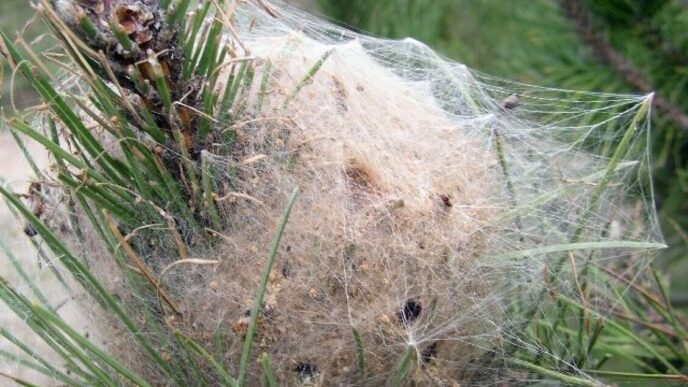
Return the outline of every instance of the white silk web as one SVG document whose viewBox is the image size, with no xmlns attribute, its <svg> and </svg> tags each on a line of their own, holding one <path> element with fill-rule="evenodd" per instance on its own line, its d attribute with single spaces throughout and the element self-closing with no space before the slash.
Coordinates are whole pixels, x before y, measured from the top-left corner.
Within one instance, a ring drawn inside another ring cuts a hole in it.
<svg viewBox="0 0 688 387">
<path fill-rule="evenodd" d="M 446 59 L 416 40 L 389 41 L 351 32 L 287 6 L 246 2 L 231 2 L 227 13 L 233 22 L 223 41 L 231 50 L 222 71 L 232 74 L 248 73 L 231 110 L 232 157 L 214 151 L 228 145 L 217 139 L 205 152 L 218 193 L 215 199 L 224 225 L 218 245 L 191 248 L 190 258 L 220 261 L 215 268 L 181 264 L 166 272 L 163 285 L 179 301 L 187 334 L 218 351 L 231 374 L 235 373 L 264 258 L 289 193 L 298 185 L 302 191 L 284 235 L 277 262 L 271 274 L 255 340 L 257 351 L 268 353 L 280 381 L 286 385 L 315 382 L 325 385 L 381 385 L 392 378 L 406 357 L 414 354 L 408 374 L 419 384 L 493 385 L 503 382 L 525 382 L 525 373 L 514 370 L 514 358 L 539 357 L 552 367 L 587 378 L 575 362 L 576 350 L 564 335 L 551 337 L 548 316 L 555 316 L 575 328 L 581 314 L 608 315 L 620 300 L 607 288 L 603 273 L 632 274 L 648 263 L 650 251 L 663 245 L 654 209 L 647 148 L 651 96 L 590 93 L 530 86 L 488 76 Z M 96 234 L 86 232 L 84 239 L 71 241 L 110 289 L 121 289 L 124 279 L 104 252 Z M 173 262 L 144 240 L 131 240 L 155 274 L 163 271 Z M 154 373 L 129 350 L 130 338 L 125 335 L 107 340 L 110 347 L 136 367 Z M 259 364 L 251 364 L 251 381 L 257 383 L 261 375 Z M 363 356 L 366 370 L 357 369 Z M 159 237 L 171 245 L 173 237 Z M 218 84 L 218 93 L 230 85 Z"/>
</svg>

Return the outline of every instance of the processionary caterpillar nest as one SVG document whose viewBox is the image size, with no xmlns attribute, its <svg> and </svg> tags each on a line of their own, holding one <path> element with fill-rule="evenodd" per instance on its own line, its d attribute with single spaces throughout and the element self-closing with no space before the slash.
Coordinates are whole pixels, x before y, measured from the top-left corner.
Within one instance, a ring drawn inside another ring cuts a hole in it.
<svg viewBox="0 0 688 387">
<path fill-rule="evenodd" d="M 407 364 L 409 380 L 422 385 L 488 384 L 521 380 L 524 374 L 511 370 L 503 363 L 517 351 L 543 351 L 520 334 L 535 314 L 553 304 L 556 292 L 579 300 L 576 259 L 600 266 L 614 263 L 610 258 L 628 257 L 630 267 L 648 261 L 636 252 L 661 245 L 648 185 L 643 137 L 649 97 L 573 92 L 522 85 L 486 76 L 444 59 L 415 40 L 389 41 L 349 32 L 285 6 L 263 2 L 232 2 L 212 19 L 197 18 L 204 4 L 184 17 L 202 22 L 201 32 L 221 27 L 215 81 L 173 74 L 186 69 L 179 47 L 158 53 L 154 34 L 166 30 L 172 42 L 177 31 L 158 26 L 156 12 L 135 17 L 154 1 L 126 1 L 126 32 L 149 51 L 110 45 L 116 82 L 109 82 L 110 90 L 135 106 L 149 106 L 164 138 L 174 138 L 181 150 L 143 134 L 139 139 L 187 190 L 192 216 L 177 212 L 172 202 L 157 203 L 135 194 L 135 205 L 161 215 L 159 223 L 118 225 L 118 214 L 104 214 L 117 243 L 116 261 L 96 229 L 70 230 L 75 215 L 85 224 L 88 213 L 72 200 L 68 209 L 61 190 L 49 207 L 65 210 L 43 215 L 45 222 L 60 225 L 66 242 L 86 260 L 94 274 L 126 305 L 139 305 L 137 319 L 156 319 L 211 351 L 231 375 L 236 375 L 266 254 L 290 192 L 300 186 L 300 195 L 284 233 L 259 312 L 248 376 L 249 385 L 257 385 L 261 379 L 260 353 L 268 354 L 280 385 L 385 385 Z M 121 325 L 112 321 L 112 335 L 102 333 L 108 346 L 131 367 L 163 385 L 166 378 L 135 349 Z M 82 114 L 112 157 L 126 159 L 117 149 L 125 140 L 109 135 L 88 112 Z M 168 360 L 181 355 L 154 332 L 145 332 Z M 141 275 L 152 278 L 156 291 L 132 291 L 131 277 Z M 140 92 L 154 76 L 171 83 L 168 97 L 161 91 Z M 601 313 L 615 304 L 607 297 L 584 299 L 586 307 Z M 221 105 L 222 96 L 231 96 L 231 103 L 210 115 L 204 107 Z M 81 1 L 90 17 L 105 11 Z M 63 91 L 78 92 L 78 82 L 64 83 Z M 187 41 L 190 46 L 203 46 L 202 35 Z M 106 1 L 120 21 L 123 10 Z M 145 80 L 136 79 L 134 66 L 141 67 Z M 88 44 L 104 46 L 102 35 Z M 177 108 L 177 117 L 159 118 Z M 145 65 L 132 59 L 146 54 Z M 202 377 L 213 380 L 210 368 Z M 203 202 L 192 200 L 199 191 Z"/>
</svg>

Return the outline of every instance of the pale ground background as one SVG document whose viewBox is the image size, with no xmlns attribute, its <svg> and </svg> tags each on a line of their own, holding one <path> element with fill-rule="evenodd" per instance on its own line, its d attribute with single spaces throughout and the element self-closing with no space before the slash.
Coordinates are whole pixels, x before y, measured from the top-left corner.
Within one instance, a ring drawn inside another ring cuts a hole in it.
<svg viewBox="0 0 688 387">
<path fill-rule="evenodd" d="M 39 267 L 38 256 L 28 237 L 23 232 L 24 223 L 18 220 L 4 203 L 0 203 L 0 243 L 4 244 L 20 262 L 23 268 L 41 289 L 53 307 L 58 308 L 64 318 L 83 333 L 88 333 L 94 340 L 94 330 L 89 328 L 92 314 L 78 306 L 72 295 L 68 294 L 54 277 L 44 261 L 42 267 Z M 32 170 L 8 131 L 3 129 L 0 133 L 0 176 L 4 181 L 4 186 L 16 192 L 26 192 L 29 180 L 34 178 Z M 4 305 L 0 302 L 0 326 L 13 334 L 20 340 L 39 352 L 46 354 L 48 359 L 55 359 L 52 355 L 30 329 L 25 326 L 23 321 Z M 16 377 L 23 378 L 41 385 L 50 385 L 49 381 L 30 369 L 0 357 L 0 371 Z M 0 276 L 19 288 L 26 295 L 30 294 L 29 290 L 6 259 L 5 254 L 0 251 Z M 46 155 L 38 144 L 26 140 L 26 145 L 40 167 L 45 167 L 49 164 Z M 0 349 L 14 352 L 14 346 L 6 339 L 0 337 Z M 0 377 L 0 386 L 8 385 L 6 379 Z M 62 366 L 58 361 L 55 366 Z"/>
<path fill-rule="evenodd" d="M 20 262 L 24 269 L 46 295 L 52 306 L 59 307 L 60 314 L 83 333 L 88 333 L 96 343 L 100 340 L 91 322 L 94 317 L 93 312 L 80 307 L 72 295 L 68 294 L 47 268 L 45 263 L 39 268 L 38 256 L 29 239 L 23 232 L 24 223 L 16 218 L 4 203 L 0 201 L 0 243 L 4 244 Z M 0 125 L 0 180 L 5 187 L 20 193 L 26 192 L 30 181 L 35 177 L 27 161 L 7 129 Z M 10 332 L 33 349 L 44 354 L 49 359 L 56 359 L 19 317 L 0 302 L 0 326 Z M 26 9 L 22 11 L 16 8 L 17 4 L 28 4 L 28 0 L 24 1 L 14 0 L 0 0 L 0 24 L 4 29 L 15 30 L 21 27 L 24 22 L 16 14 L 27 14 Z M 0 372 L 41 385 L 54 385 L 39 373 L 10 361 L 0 355 Z M 19 288 L 27 291 L 22 293 L 29 295 L 28 290 L 7 260 L 4 253 L 0 250 L 0 276 Z M 43 169 L 49 166 L 49 161 L 45 152 L 39 144 L 25 138 L 25 144 L 38 166 Z M 293 0 L 288 2 L 307 9 L 316 9 L 315 0 Z M 15 352 L 16 347 L 3 337 L 0 337 L 0 350 Z M 0 386 L 13 385 L 10 380 L 0 375 Z M 5 80 L 7 88 L 9 74 L 5 73 Z M 54 365 L 61 368 L 62 364 L 57 360 Z"/>
</svg>

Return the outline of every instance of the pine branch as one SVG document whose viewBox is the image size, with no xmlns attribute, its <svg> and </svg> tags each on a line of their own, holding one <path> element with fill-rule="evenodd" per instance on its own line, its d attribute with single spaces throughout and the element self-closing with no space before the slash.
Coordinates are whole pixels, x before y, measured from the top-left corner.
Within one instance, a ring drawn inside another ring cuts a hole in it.
<svg viewBox="0 0 688 387">
<path fill-rule="evenodd" d="M 627 83 L 643 93 L 650 93 L 655 91 L 655 87 L 639 70 L 606 40 L 602 32 L 596 29 L 584 7 L 579 0 L 562 0 L 561 6 L 564 13 L 572 22 L 577 32 L 585 43 L 590 46 L 596 59 L 601 63 L 609 66 L 621 76 Z M 662 95 L 655 93 L 653 106 L 673 123 L 684 130 L 688 130 L 688 115 L 684 111 Z"/>
<path fill-rule="evenodd" d="M 174 22 L 174 16 L 161 8 L 159 0 L 50 0 L 58 17 L 95 52 L 103 52 L 100 56 L 106 61 L 94 67 L 99 76 L 108 82 L 116 81 L 125 88 L 127 93 L 138 96 L 140 100 L 154 112 L 160 127 L 168 133 L 170 141 L 174 141 L 172 134 L 175 130 L 179 130 L 184 134 L 186 147 L 190 149 L 197 143 L 195 123 L 190 110 L 183 107 L 172 109 L 172 103 L 183 100 L 188 107 L 196 108 L 198 104 L 196 97 L 201 87 L 201 82 L 197 79 L 183 79 L 182 72 L 184 53 L 178 40 L 179 26 Z M 98 63 L 98 57 L 91 57 L 94 65 Z"/>
</svg>

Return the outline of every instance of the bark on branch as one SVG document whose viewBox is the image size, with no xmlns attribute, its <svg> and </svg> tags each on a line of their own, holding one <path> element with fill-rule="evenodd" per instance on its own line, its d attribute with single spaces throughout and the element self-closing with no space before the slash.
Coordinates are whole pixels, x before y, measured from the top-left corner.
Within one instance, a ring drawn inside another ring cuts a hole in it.
<svg viewBox="0 0 688 387">
<path fill-rule="evenodd" d="M 101 54 L 118 83 L 125 87 L 127 92 L 137 96 L 155 115 L 158 125 L 170 136 L 170 141 L 174 142 L 173 131 L 180 130 L 189 149 L 196 145 L 194 119 L 191 110 L 182 106 L 173 109 L 170 104 L 183 100 L 186 106 L 197 107 L 197 96 L 201 83 L 198 79 L 186 80 L 182 78 L 182 69 L 184 61 L 184 53 L 178 41 L 178 26 L 168 21 L 169 17 L 160 7 L 159 0 L 50 0 L 58 17 L 92 49 Z M 110 80 L 106 71 L 95 69 L 106 81 Z M 164 87 L 156 86 L 164 82 Z"/>
</svg>

